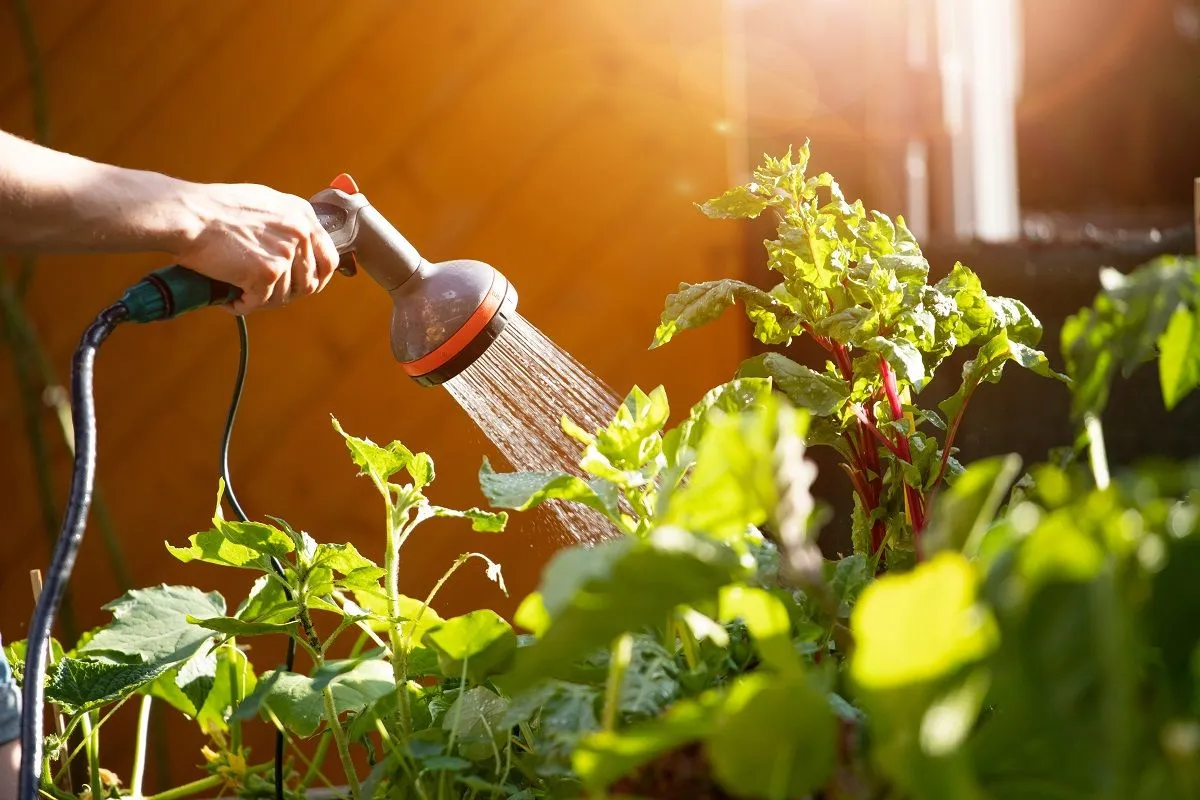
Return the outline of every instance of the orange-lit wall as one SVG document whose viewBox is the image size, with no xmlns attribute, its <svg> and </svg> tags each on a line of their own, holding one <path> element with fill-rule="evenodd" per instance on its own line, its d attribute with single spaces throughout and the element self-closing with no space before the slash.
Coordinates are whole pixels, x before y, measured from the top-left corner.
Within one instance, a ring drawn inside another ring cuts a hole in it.
<svg viewBox="0 0 1200 800">
<path fill-rule="evenodd" d="M 352 172 L 372 200 L 431 260 L 472 256 L 497 265 L 519 286 L 523 314 L 622 393 L 631 385 L 666 385 L 678 410 L 730 374 L 743 347 L 734 318 L 652 353 L 646 350 L 665 294 L 679 283 L 737 273 L 739 226 L 705 220 L 692 206 L 728 185 L 722 4 L 716 0 L 633 0 L 406 2 L 57 0 L 31 3 L 44 56 L 53 146 L 91 158 L 206 181 L 261 182 L 307 197 L 342 170 Z M 474 475 L 490 446 L 445 393 L 412 385 L 392 362 L 387 343 L 388 302 L 365 277 L 336 280 L 317 298 L 251 317 L 251 371 L 231 458 L 241 500 L 253 515 L 275 514 L 325 540 L 352 541 L 365 553 L 380 557 L 382 510 L 368 482 L 358 478 L 328 417 L 335 413 L 350 432 L 384 441 L 396 437 L 435 456 L 440 474 L 431 494 L 446 505 L 482 503 Z M 233 321 L 217 310 L 168 324 L 119 330 L 100 355 L 97 373 L 100 478 L 136 584 L 190 582 L 240 601 L 248 576 L 176 563 L 162 545 L 207 527 L 217 486 L 217 447 L 236 364 L 237 343 Z M 49 559 L 8 348 L 0 356 L 0 635 L 22 638 L 32 606 L 26 573 Z M 43 257 L 26 305 L 62 377 L 78 337 L 96 311 L 163 259 L 162 255 Z M 507 534 L 483 539 L 451 523 L 432 523 L 412 544 L 401 575 L 408 593 L 422 595 L 455 555 L 476 548 L 502 562 L 515 598 L 531 589 L 552 547 L 518 518 Z M 31 98 L 14 22 L 7 6 L 0 10 L 0 128 L 31 136 Z M 91 527 L 72 585 L 81 626 L 106 620 L 98 606 L 119 594 L 95 526 Z M 475 574 L 454 579 L 440 610 L 451 614 L 482 603 L 507 612 L 514 604 Z M 66 495 L 70 458 L 46 413 L 57 499 Z M 197 759 L 191 744 L 177 752 L 176 772 Z M 267 668 L 281 657 L 264 643 L 256 654 Z"/>
</svg>

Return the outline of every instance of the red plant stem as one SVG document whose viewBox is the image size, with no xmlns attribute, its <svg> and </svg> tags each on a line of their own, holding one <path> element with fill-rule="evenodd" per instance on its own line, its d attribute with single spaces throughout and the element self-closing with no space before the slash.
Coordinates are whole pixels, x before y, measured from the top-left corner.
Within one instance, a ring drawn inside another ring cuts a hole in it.
<svg viewBox="0 0 1200 800">
<path fill-rule="evenodd" d="M 889 449 L 896 457 L 909 463 L 911 457 L 909 453 L 905 453 L 906 448 L 894 443 L 886 437 L 870 419 L 862 406 L 858 405 L 854 410 L 862 429 L 869 433 L 883 445 Z M 900 441 L 908 444 L 902 436 Z"/>
<path fill-rule="evenodd" d="M 937 477 L 932 485 L 934 491 L 936 492 L 944 477 L 953 444 L 957 435 L 965 411 L 974 390 L 973 388 L 964 395 L 963 403 L 951 424 L 947 433 Z"/>
<path fill-rule="evenodd" d="M 894 372 L 882 354 L 879 358 L 879 368 L 884 390 L 886 394 L 893 419 L 899 421 L 904 417 Z M 908 502 L 914 532 L 919 535 L 925 526 L 924 502 L 920 491 L 906 482 L 904 486 L 905 495 Z M 905 434 L 897 437 L 896 447 L 893 451 L 896 455 L 907 463 L 911 463 L 911 452 L 908 438 Z"/>
</svg>

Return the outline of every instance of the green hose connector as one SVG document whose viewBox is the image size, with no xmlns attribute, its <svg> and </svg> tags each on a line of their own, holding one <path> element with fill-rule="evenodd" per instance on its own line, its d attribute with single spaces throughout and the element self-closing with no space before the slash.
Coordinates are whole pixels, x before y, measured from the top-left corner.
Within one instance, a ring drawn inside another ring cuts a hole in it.
<svg viewBox="0 0 1200 800">
<path fill-rule="evenodd" d="M 120 301 L 128 309 L 130 321 L 144 323 L 172 319 L 185 313 L 209 306 L 229 303 L 239 296 L 237 288 L 229 284 L 213 280 L 177 264 L 156 270 L 128 289 Z"/>
</svg>

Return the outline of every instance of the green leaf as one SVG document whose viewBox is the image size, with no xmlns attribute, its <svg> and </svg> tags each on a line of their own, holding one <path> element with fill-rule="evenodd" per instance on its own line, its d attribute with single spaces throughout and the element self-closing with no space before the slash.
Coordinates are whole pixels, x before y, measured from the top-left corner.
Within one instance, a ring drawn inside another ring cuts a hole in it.
<svg viewBox="0 0 1200 800">
<path fill-rule="evenodd" d="M 1011 361 L 1041 376 L 1056 378 L 1065 382 L 1068 378 L 1052 370 L 1046 357 L 1042 352 L 1010 340 L 1007 333 L 1002 330 L 980 348 L 974 359 L 964 365 L 962 385 L 955 394 L 941 403 L 939 407 L 947 419 L 953 421 L 981 382 L 997 383 L 1000 378 L 1004 365 Z"/>
<path fill-rule="evenodd" d="M 712 219 L 738 219 L 755 218 L 769 206 L 768 200 L 760 195 L 761 188 L 755 184 L 733 187 L 720 196 L 704 203 L 699 206 L 702 212 Z"/>
<path fill-rule="evenodd" d="M 288 730 L 303 738 L 311 737 L 326 720 L 322 688 L 313 678 L 295 673 L 282 671 L 269 671 L 261 677 L 254 691 L 241 706 L 234 716 L 239 719 L 248 719 L 258 712 L 268 719 L 266 711 L 273 713 Z M 395 691 L 391 665 L 383 660 L 375 659 L 360 663 L 352 669 L 328 681 L 328 686 L 333 694 L 335 713 L 358 712 L 384 695 Z"/>
<path fill-rule="evenodd" d="M 611 516 L 616 513 L 593 487 L 579 477 L 561 472 L 530 472 L 496 473 L 485 455 L 479 474 L 480 486 L 489 503 L 496 507 L 524 511 L 550 500 L 560 500 L 579 503 Z"/>
<path fill-rule="evenodd" d="M 925 552 L 931 554 L 944 550 L 960 551 L 971 557 L 977 553 L 983 535 L 990 526 L 1009 488 L 1020 472 L 1021 462 L 1019 455 L 1011 454 L 1006 456 L 989 458 L 974 463 L 948 487 L 939 494 L 936 504 L 929 514 L 928 523 L 923 540 Z"/>
<path fill-rule="evenodd" d="M 754 639 L 762 661 L 768 667 L 785 676 L 795 676 L 802 671 L 791 637 L 791 620 L 787 609 L 779 598 L 762 589 L 738 585 L 729 585 L 721 589 L 719 602 L 720 620 L 726 623 L 741 619 Z"/>
<path fill-rule="evenodd" d="M 78 651 L 81 656 L 101 657 L 114 661 L 172 665 L 187 660 L 211 638 L 211 634 L 188 623 L 188 617 L 199 615 L 224 614 L 225 600 L 216 592 L 205 593 L 193 587 L 160 585 L 152 588 L 131 590 L 102 608 L 113 613 L 113 621 L 99 631 Z"/>
<path fill-rule="evenodd" d="M 311 560 L 311 568 L 327 567 L 343 577 L 343 585 L 350 587 L 357 585 L 370 586 L 375 585 L 384 574 L 384 570 L 358 552 L 353 544 L 322 544 L 317 545 Z"/>
<path fill-rule="evenodd" d="M 474 683 L 479 683 L 491 675 L 503 671 L 507 666 L 517 648 L 517 639 L 508 623 L 492 611 L 484 609 L 449 619 L 425 632 L 421 642 L 437 651 L 440 670 L 444 676 L 458 677 L 464 674 L 464 662 L 467 678 Z"/>
<path fill-rule="evenodd" d="M 740 795 L 780 800 L 806 796 L 821 787 L 832 773 L 836 753 L 837 725 L 828 697 L 801 674 L 789 677 L 752 674 L 740 678 L 733 684 L 724 703 L 718 724 L 708 737 L 707 747 L 714 773 L 723 787 Z"/>
<path fill-rule="evenodd" d="M 597 792 L 607 789 L 612 783 L 662 754 L 693 741 L 705 738 L 715 725 L 722 698 L 718 692 L 707 692 L 698 698 L 681 700 L 669 708 L 662 716 L 629 726 L 618 731 L 597 731 L 581 739 L 571 757 L 572 767 L 589 790 Z"/>
<path fill-rule="evenodd" d="M 815 332 L 841 344 L 861 347 L 867 341 L 878 335 L 881 321 L 878 312 L 863 306 L 853 305 L 823 318 L 815 327 Z"/>
<path fill-rule="evenodd" d="M 360 475 L 368 475 L 385 499 L 391 502 L 391 492 L 388 486 L 389 478 L 406 469 L 412 478 L 415 488 L 419 490 L 433 481 L 435 474 L 433 462 L 426 453 L 414 453 L 397 440 L 385 446 L 378 445 L 370 440 L 351 436 L 345 432 L 337 419 L 331 417 L 334 428 L 345 440 L 353 461 L 360 469 Z"/>
<path fill-rule="evenodd" d="M 772 393 L 772 382 L 765 377 L 742 377 L 718 386 L 707 392 L 690 410 L 688 416 L 663 437 L 663 450 L 670 466 L 678 471 L 679 476 L 694 463 L 696 447 L 708 428 L 708 421 L 714 411 L 720 414 L 740 413 L 754 408 Z"/>
<path fill-rule="evenodd" d="M 1064 322 L 1061 332 L 1061 345 L 1073 391 L 1072 417 L 1080 421 L 1088 413 L 1099 416 L 1106 407 L 1112 380 L 1119 370 L 1127 376 L 1139 365 L 1152 358 L 1165 341 L 1165 336 L 1181 305 L 1194 307 L 1200 298 L 1200 259 L 1163 256 L 1141 266 L 1127 276 L 1110 268 L 1101 270 L 1102 289 L 1092 304 Z M 1179 362 L 1180 343 L 1172 345 L 1170 358 Z M 1175 321 L 1177 335 L 1184 323 Z"/>
<path fill-rule="evenodd" d="M 273 634 L 291 635 L 296 626 L 292 623 L 252 622 L 232 617 L 222 616 L 206 618 L 189 617 L 188 621 L 200 631 L 208 630 L 224 634 L 228 636 L 251 636 Z"/>
<path fill-rule="evenodd" d="M 936 679 L 986 655 L 996 645 L 997 631 L 990 613 L 978 606 L 976 595 L 977 579 L 974 570 L 963 556 L 943 551 L 906 574 L 890 573 L 880 578 L 864 590 L 851 616 L 851 628 L 858 646 L 851 664 L 851 675 L 859 686 L 869 690 L 887 689 Z"/>
<path fill-rule="evenodd" d="M 472 530 L 477 532 L 494 533 L 504 531 L 508 520 L 508 514 L 504 512 L 492 512 L 475 508 L 471 508 L 463 510 L 456 510 L 434 505 L 428 506 L 434 516 L 443 517 L 462 518 L 470 521 Z"/>
<path fill-rule="evenodd" d="M 741 281 L 724 279 L 698 284 L 681 283 L 678 291 L 668 296 L 650 349 L 667 344 L 678 332 L 702 326 L 717 319 L 726 309 L 740 300 L 745 304 L 747 311 L 760 317 L 768 314 L 775 317 L 775 327 L 794 336 L 799 329 L 800 320 L 788 305 L 768 292 Z"/>
<path fill-rule="evenodd" d="M 618 469 L 626 470 L 639 468 L 653 455 L 651 438 L 660 432 L 668 419 L 670 411 L 665 389 L 661 386 L 657 387 L 648 395 L 635 385 L 620 405 L 613 419 L 607 426 L 596 433 L 594 443 L 587 448 L 603 456 Z"/>
<path fill-rule="evenodd" d="M 64 705 L 77 712 L 96 708 L 129 696 L 139 689 L 151 683 L 173 666 L 165 662 L 135 663 L 121 663 L 103 659 L 84 659 L 67 657 L 56 663 L 50 673 L 45 691 L 47 699 L 57 704 Z"/>
<path fill-rule="evenodd" d="M 1197 313 L 1181 305 L 1175 312 L 1158 342 L 1160 353 L 1160 381 L 1165 408 L 1170 411 L 1188 394 L 1200 384 L 1200 326 Z"/>
<path fill-rule="evenodd" d="M 987 302 L 993 313 L 993 324 L 995 328 L 1004 328 L 1010 340 L 1029 347 L 1036 347 L 1040 341 L 1043 333 L 1042 325 L 1025 304 L 1017 300 L 1004 297 L 988 297 Z"/>
<path fill-rule="evenodd" d="M 747 413 L 712 417 L 698 449 L 696 463 L 687 485 L 672 495 L 659 523 L 674 525 L 730 541 L 739 541 L 749 527 L 763 524 L 775 508 L 777 493 L 771 458 L 781 425 L 794 425 L 796 434 L 803 437 L 807 426 L 807 415 L 802 412 L 782 414 L 783 404 L 774 398 L 768 398 L 756 409 Z"/>
<path fill-rule="evenodd" d="M 828 584 L 839 604 L 839 616 L 848 616 L 862 591 L 873 578 L 870 562 L 864 553 L 856 553 L 838 560 L 835 564 Z"/>
<path fill-rule="evenodd" d="M 196 720 L 202 731 L 210 734 L 228 731 L 228 722 L 243 699 L 252 693 L 257 682 L 253 668 L 246 656 L 240 649 L 227 645 L 218 648 L 212 655 L 202 659 L 195 657 L 190 661 L 161 675 L 148 689 L 152 695 L 165 701 L 182 713 Z"/>
<path fill-rule="evenodd" d="M 906 341 L 876 337 L 862 343 L 864 348 L 880 355 L 889 363 L 896 375 L 897 380 L 906 382 L 913 386 L 914 390 L 919 391 L 928 382 L 929 376 L 926 372 L 922 355 L 915 345 Z"/>
<path fill-rule="evenodd" d="M 817 416 L 831 416 L 849 399 L 850 391 L 844 382 L 830 376 L 819 373 L 784 356 L 774 353 L 766 353 L 743 361 L 737 375 L 742 378 L 769 377 L 777 388 L 795 405 Z"/>
<path fill-rule="evenodd" d="M 726 546 L 676 528 L 665 527 L 654 530 L 644 539 L 624 538 L 601 543 L 586 551 L 582 547 L 557 554 L 548 568 L 540 591 L 551 622 L 534 644 L 518 650 L 513 671 L 505 680 L 515 692 L 547 677 L 570 678 L 573 663 L 580 655 L 609 645 L 619 634 L 658 623 L 677 606 L 715 601 L 718 589 L 736 578 L 743 570 L 735 553 Z"/>
<path fill-rule="evenodd" d="M 442 719 L 442 729 L 451 733 L 462 756 L 472 761 L 483 761 L 496 757 L 510 733 L 503 724 L 509 705 L 491 690 L 481 686 L 476 686 L 461 694 L 445 713 Z"/>
</svg>

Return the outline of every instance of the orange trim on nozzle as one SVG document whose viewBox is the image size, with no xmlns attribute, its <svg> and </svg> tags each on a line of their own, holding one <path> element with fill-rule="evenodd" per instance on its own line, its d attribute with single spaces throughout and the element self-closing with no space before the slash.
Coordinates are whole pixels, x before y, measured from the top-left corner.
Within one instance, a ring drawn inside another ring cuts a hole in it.
<svg viewBox="0 0 1200 800">
<path fill-rule="evenodd" d="M 341 173 L 330 184 L 331 188 L 337 189 L 349 195 L 359 194 L 360 190 L 354 179 L 348 173 Z"/>
<path fill-rule="evenodd" d="M 462 352 L 487 326 L 498 311 L 504 298 L 508 281 L 497 272 L 482 302 L 462 326 L 442 344 L 424 356 L 409 362 L 402 362 L 401 366 L 408 375 L 415 378 L 434 372 Z"/>
</svg>

